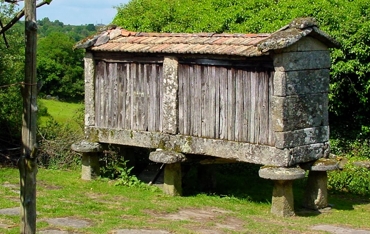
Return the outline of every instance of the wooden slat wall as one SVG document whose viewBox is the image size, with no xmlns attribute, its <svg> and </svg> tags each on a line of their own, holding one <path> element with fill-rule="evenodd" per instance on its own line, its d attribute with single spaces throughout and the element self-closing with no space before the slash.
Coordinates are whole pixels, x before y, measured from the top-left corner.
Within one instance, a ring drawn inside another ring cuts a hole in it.
<svg viewBox="0 0 370 234">
<path fill-rule="evenodd" d="M 255 71 L 250 69 L 223 67 L 225 66 L 199 65 L 179 64 L 179 134 L 188 135 L 217 139 L 221 139 L 269 145 L 274 145 L 274 140 L 271 120 L 270 116 L 271 108 L 269 104 L 272 93 L 272 81 L 273 71 Z"/>
<path fill-rule="evenodd" d="M 150 63 L 146 64 L 142 63 L 129 62 L 125 63 L 98 61 L 96 67 L 96 78 L 95 82 L 96 90 L 95 98 L 96 126 L 98 127 L 116 129 L 127 129 L 147 131 L 161 131 L 161 108 L 161 97 L 162 91 L 161 87 L 162 79 L 162 64 Z"/>
</svg>

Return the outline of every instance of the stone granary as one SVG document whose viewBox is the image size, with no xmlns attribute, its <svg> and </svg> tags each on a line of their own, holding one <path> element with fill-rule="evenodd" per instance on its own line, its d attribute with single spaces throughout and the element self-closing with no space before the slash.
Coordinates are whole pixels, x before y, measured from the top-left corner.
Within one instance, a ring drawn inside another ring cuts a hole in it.
<svg viewBox="0 0 370 234">
<path fill-rule="evenodd" d="M 292 180 L 305 177 L 305 170 L 311 171 L 310 187 L 305 204 L 310 208 L 319 209 L 327 206 L 326 189 L 326 170 L 335 169 L 335 164 L 328 163 L 329 147 L 328 97 L 330 58 L 329 47 L 336 47 L 338 43 L 319 29 L 313 18 L 299 18 L 272 34 L 162 33 L 149 33 L 133 32 L 114 26 L 77 44 L 76 48 L 86 49 L 85 62 L 85 125 L 86 143 L 72 145 L 73 149 L 83 153 L 83 179 L 90 179 L 92 174 L 99 174 L 97 153 L 103 144 L 113 144 L 149 148 L 153 150 L 149 157 L 152 161 L 165 163 L 165 191 L 170 194 L 181 194 L 181 163 L 192 157 L 210 156 L 216 160 L 245 162 L 263 165 L 258 174 L 263 178 L 275 180 L 271 213 L 282 216 L 294 215 Z"/>
</svg>

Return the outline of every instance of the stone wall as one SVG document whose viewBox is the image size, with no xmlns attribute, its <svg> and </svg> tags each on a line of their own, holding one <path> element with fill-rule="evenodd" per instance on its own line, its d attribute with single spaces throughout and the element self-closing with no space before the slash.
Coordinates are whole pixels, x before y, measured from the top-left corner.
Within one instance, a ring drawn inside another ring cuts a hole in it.
<svg viewBox="0 0 370 234">
<path fill-rule="evenodd" d="M 310 37 L 305 37 L 286 49 L 275 51 L 273 58 L 275 70 L 274 81 L 274 92 L 271 105 L 273 110 L 272 116 L 276 140 L 275 147 L 282 149 L 291 148 L 291 154 L 290 165 L 313 160 L 324 157 L 328 154 L 329 127 L 328 116 L 328 102 L 329 80 L 330 54 L 327 47 L 319 41 Z"/>
</svg>

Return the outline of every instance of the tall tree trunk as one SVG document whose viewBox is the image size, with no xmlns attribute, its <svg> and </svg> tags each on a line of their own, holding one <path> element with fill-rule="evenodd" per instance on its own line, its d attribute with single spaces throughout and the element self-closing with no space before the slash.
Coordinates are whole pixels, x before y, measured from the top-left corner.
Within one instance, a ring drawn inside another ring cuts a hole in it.
<svg viewBox="0 0 370 234">
<path fill-rule="evenodd" d="M 21 195 L 20 193 L 21 209 L 21 220 L 20 233 L 31 234 L 36 233 L 36 185 L 37 163 L 36 159 L 37 151 L 36 145 L 37 109 L 37 94 L 36 61 L 37 39 L 36 6 L 36 0 L 25 0 L 25 32 L 26 36 L 25 55 L 25 77 L 22 89 L 23 103 L 23 114 L 22 137 L 22 154 L 19 163 L 20 179 Z"/>
</svg>

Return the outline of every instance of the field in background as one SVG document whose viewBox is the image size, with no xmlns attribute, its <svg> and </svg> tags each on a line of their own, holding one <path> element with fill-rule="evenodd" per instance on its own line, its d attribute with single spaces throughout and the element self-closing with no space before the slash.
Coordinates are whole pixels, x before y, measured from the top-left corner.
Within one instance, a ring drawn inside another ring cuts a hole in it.
<svg viewBox="0 0 370 234">
<path fill-rule="evenodd" d="M 40 114 L 40 126 L 44 126 L 50 115 L 54 120 L 60 124 L 64 124 L 66 123 L 70 124 L 75 127 L 78 127 L 79 123 L 83 122 L 83 113 L 84 103 L 71 103 L 54 100 L 40 99 L 38 101 L 41 110 L 45 107 L 48 115 L 45 115 L 43 110 Z"/>
</svg>

